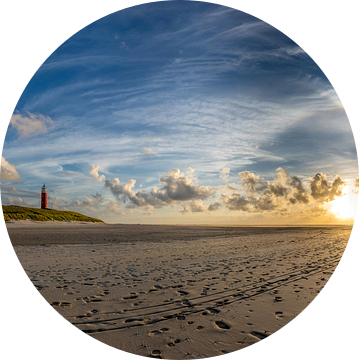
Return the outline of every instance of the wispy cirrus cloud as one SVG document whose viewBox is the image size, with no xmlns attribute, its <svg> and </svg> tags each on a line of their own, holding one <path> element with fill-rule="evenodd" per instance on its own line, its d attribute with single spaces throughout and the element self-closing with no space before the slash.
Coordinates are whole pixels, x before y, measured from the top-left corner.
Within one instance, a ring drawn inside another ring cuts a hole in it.
<svg viewBox="0 0 359 360">
<path fill-rule="evenodd" d="M 18 103 L 5 140 L 3 157 L 10 160 L 6 181 L 24 181 L 24 187 L 36 194 L 44 181 L 53 192 L 54 206 L 71 207 L 100 214 L 104 211 L 111 221 L 116 221 L 116 216 L 124 216 L 128 221 L 145 212 L 160 222 L 165 218 L 174 223 L 174 218 L 191 220 L 178 214 L 179 209 L 197 216 L 227 216 L 236 223 L 235 216 L 259 218 L 268 214 L 283 216 L 314 204 L 326 205 L 334 194 L 332 181 L 338 173 L 343 181 L 357 177 L 356 151 L 348 120 L 336 93 L 320 69 L 302 49 L 275 28 L 247 14 L 214 4 L 187 2 L 161 2 L 142 5 L 112 14 L 88 26 L 73 36 L 50 56 L 29 83 Z M 314 174 L 326 174 L 328 187 L 323 180 L 317 180 L 318 191 L 311 192 L 309 183 Z M 16 196 L 8 186 L 2 195 L 32 201 L 20 187 Z M 272 180 L 273 170 L 279 167 L 297 175 L 284 175 Z M 168 169 L 189 169 L 182 173 L 168 173 Z"/>
</svg>

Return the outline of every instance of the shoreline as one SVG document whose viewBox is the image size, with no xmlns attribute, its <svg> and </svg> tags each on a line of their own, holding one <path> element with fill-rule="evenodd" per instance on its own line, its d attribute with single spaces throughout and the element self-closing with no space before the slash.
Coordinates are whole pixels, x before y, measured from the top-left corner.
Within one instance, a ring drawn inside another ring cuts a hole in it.
<svg viewBox="0 0 359 360">
<path fill-rule="evenodd" d="M 7 225 L 11 224 L 15 225 L 19 225 L 23 224 L 28 225 L 35 224 L 33 225 L 50 224 L 89 224 L 119 226 L 148 226 L 171 227 L 181 227 L 218 228 L 285 228 L 299 228 L 306 227 L 310 228 L 323 227 L 353 227 L 355 223 L 331 224 L 319 224 L 274 224 L 276 225 L 268 224 L 262 224 L 258 225 L 252 224 L 188 224 L 180 224 L 176 223 L 172 224 L 164 224 L 130 223 L 113 223 L 99 222 L 87 221 L 69 220 L 65 220 L 61 221 L 57 220 L 39 221 L 30 219 L 22 220 L 16 220 L 13 219 L 9 220 L 5 220 L 5 224 Z"/>
<path fill-rule="evenodd" d="M 351 227 L 346 225 L 334 226 L 271 227 L 233 227 L 211 226 L 189 226 L 167 225 L 117 225 L 102 223 L 76 223 L 52 222 L 32 223 L 24 222 L 6 224 L 8 233 L 13 246 L 40 245 L 49 245 L 54 244 L 58 245 L 81 244 L 107 244 L 147 242 L 171 242 L 176 240 L 187 241 L 202 239 L 232 238 L 239 237 L 258 236 L 290 234 L 302 234 L 303 232 L 315 230 L 325 233 L 326 229 L 351 229 Z"/>
</svg>

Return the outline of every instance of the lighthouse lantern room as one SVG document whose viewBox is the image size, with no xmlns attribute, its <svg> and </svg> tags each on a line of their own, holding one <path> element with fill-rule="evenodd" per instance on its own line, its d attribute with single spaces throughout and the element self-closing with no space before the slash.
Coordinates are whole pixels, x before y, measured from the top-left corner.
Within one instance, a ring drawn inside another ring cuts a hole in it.
<svg viewBox="0 0 359 360">
<path fill-rule="evenodd" d="M 42 188 L 41 195 L 41 209 L 47 209 L 47 190 L 45 184 L 44 184 Z"/>
</svg>

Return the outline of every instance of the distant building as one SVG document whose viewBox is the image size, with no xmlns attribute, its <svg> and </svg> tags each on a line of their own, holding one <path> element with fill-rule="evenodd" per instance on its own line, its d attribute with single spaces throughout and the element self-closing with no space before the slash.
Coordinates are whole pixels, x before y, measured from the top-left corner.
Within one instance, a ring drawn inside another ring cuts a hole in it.
<svg viewBox="0 0 359 360">
<path fill-rule="evenodd" d="M 41 209 L 47 209 L 47 190 L 45 184 L 44 184 L 42 188 L 41 195 Z"/>
</svg>

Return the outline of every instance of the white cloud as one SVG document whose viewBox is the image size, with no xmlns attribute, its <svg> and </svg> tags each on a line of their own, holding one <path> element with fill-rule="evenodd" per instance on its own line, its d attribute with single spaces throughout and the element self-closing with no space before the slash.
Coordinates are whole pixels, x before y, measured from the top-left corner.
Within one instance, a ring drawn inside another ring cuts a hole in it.
<svg viewBox="0 0 359 360">
<path fill-rule="evenodd" d="M 150 205 L 157 208 L 172 204 L 179 202 L 192 200 L 205 199 L 215 194 L 216 190 L 208 186 L 201 186 L 193 184 L 193 179 L 190 178 L 181 173 L 179 169 L 172 169 L 171 171 L 167 172 L 166 177 L 160 177 L 161 188 L 153 187 L 150 192 L 142 191 L 135 192 L 133 189 L 137 180 L 132 179 L 120 186 L 120 180 L 117 178 L 105 181 L 105 188 L 110 190 L 117 199 L 126 202 L 130 202 L 130 207 L 143 206 Z"/>
<path fill-rule="evenodd" d="M 114 213 L 118 214 L 123 215 L 125 214 L 123 210 L 123 207 L 117 202 L 113 200 L 106 202 L 106 208 L 108 212 Z"/>
<path fill-rule="evenodd" d="M 18 197 L 17 198 L 11 197 L 7 197 L 4 203 L 4 204 L 11 205 L 29 206 L 31 206 L 33 205 L 29 202 L 24 201 L 22 198 Z"/>
<path fill-rule="evenodd" d="M 238 211 L 239 210 L 245 211 L 249 211 L 249 200 L 239 194 L 240 193 L 233 192 L 231 196 L 227 194 L 222 194 L 221 197 L 222 200 L 224 205 L 225 206 L 230 210 Z"/>
<path fill-rule="evenodd" d="M 194 201 L 186 202 L 182 203 L 182 209 L 180 212 L 183 214 L 198 212 L 208 212 L 217 211 L 221 205 L 220 203 L 216 202 L 213 204 L 208 205 L 204 205 L 202 200 L 192 200 Z"/>
<path fill-rule="evenodd" d="M 144 154 L 144 156 L 147 157 L 152 157 L 156 155 L 158 155 L 151 149 L 153 148 L 149 148 L 145 147 L 143 148 Z"/>
<path fill-rule="evenodd" d="M 347 183 L 341 179 L 341 175 L 337 175 L 331 184 L 326 180 L 326 175 L 321 173 L 317 173 L 310 181 L 311 194 L 314 199 L 325 202 L 331 201 L 338 197 L 342 196 L 342 191 L 344 187 Z"/>
<path fill-rule="evenodd" d="M 208 211 L 210 212 L 220 210 L 218 209 L 222 206 L 221 205 L 219 202 L 215 202 L 215 203 L 209 205 L 208 207 Z"/>
<path fill-rule="evenodd" d="M 103 202 L 102 194 L 98 192 L 95 193 L 97 194 L 91 194 L 91 196 L 90 194 L 91 198 L 95 199 L 96 202 L 101 203 Z"/>
<path fill-rule="evenodd" d="M 98 171 L 100 167 L 99 165 L 91 165 L 90 170 L 88 173 L 88 174 L 92 175 L 95 181 L 99 181 L 100 182 L 104 180 L 105 179 L 105 175 L 99 175 Z"/>
<path fill-rule="evenodd" d="M 15 194 L 17 193 L 17 189 L 13 186 L 10 185 L 6 186 L 2 184 L 1 185 L 1 192 L 6 192 L 8 193 Z"/>
<path fill-rule="evenodd" d="M 230 168 L 224 168 L 218 173 L 220 174 L 220 178 L 225 179 L 227 179 L 229 176 L 230 172 Z"/>
<path fill-rule="evenodd" d="M 98 203 L 98 202 L 88 197 L 86 197 L 86 200 L 74 200 L 74 204 L 81 207 L 92 207 L 97 205 Z"/>
<path fill-rule="evenodd" d="M 267 182 L 261 177 L 247 171 L 242 172 L 238 174 L 242 182 L 242 186 L 248 196 L 246 197 L 233 190 L 231 194 L 222 194 L 221 197 L 224 206 L 231 210 L 240 210 L 252 213 L 275 210 L 282 212 L 289 206 L 295 205 L 301 207 L 308 205 L 313 201 L 322 202 L 329 202 L 343 195 L 343 190 L 347 183 L 338 174 L 331 183 L 327 182 L 326 175 L 318 173 L 309 181 L 309 190 L 304 186 L 302 181 L 296 176 L 290 176 L 283 168 L 278 168 L 273 182 Z"/>
<path fill-rule="evenodd" d="M 182 204 L 182 208 L 183 208 L 181 212 L 184 214 L 192 212 L 203 212 L 207 211 L 208 208 L 204 205 L 202 200 L 194 200 L 192 201 L 187 203 L 187 202 Z"/>
<path fill-rule="evenodd" d="M 21 180 L 22 180 L 17 170 L 16 169 L 15 165 L 10 164 L 2 155 L 1 160 L 1 179 L 7 181 L 14 182 L 18 182 Z"/>
<path fill-rule="evenodd" d="M 238 173 L 238 175 L 242 181 L 242 185 L 246 193 L 252 195 L 258 192 L 262 191 L 267 188 L 268 185 L 266 181 L 253 173 L 251 173 L 248 171 L 243 171 L 245 172 Z"/>
<path fill-rule="evenodd" d="M 27 113 L 27 116 L 22 115 L 19 113 L 15 113 L 11 118 L 10 123 L 18 132 L 19 136 L 24 137 L 28 137 L 34 135 L 43 134 L 48 132 L 48 127 L 54 125 L 53 121 L 50 117 L 38 114 Z"/>
</svg>

